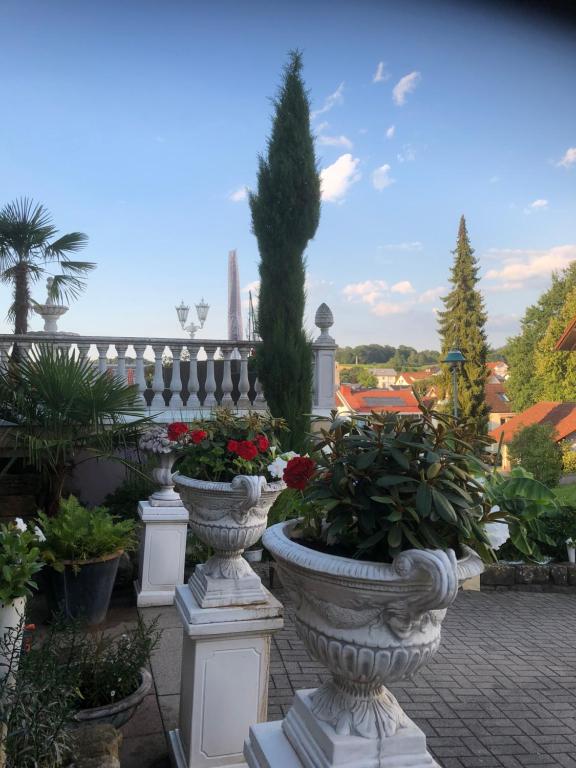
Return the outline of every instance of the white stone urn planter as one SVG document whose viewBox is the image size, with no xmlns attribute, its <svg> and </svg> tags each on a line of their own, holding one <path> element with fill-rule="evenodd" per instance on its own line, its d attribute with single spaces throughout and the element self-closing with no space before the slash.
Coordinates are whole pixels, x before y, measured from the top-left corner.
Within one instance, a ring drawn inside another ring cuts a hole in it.
<svg viewBox="0 0 576 768">
<path fill-rule="evenodd" d="M 23 632 L 23 619 L 25 615 L 26 597 L 19 597 L 8 603 L 0 603 L 0 636 L 4 641 L 11 630 L 12 632 L 10 647 L 2 650 L 0 653 L 0 679 L 4 678 L 12 665 L 11 673 L 15 673 L 18 665 L 17 662 L 22 642 Z"/>
<path fill-rule="evenodd" d="M 195 535 L 214 550 L 214 554 L 203 564 L 197 565 L 188 585 L 199 605 L 204 608 L 258 604 L 268 599 L 259 577 L 242 555 L 245 550 L 257 542 L 266 528 L 268 511 L 285 485 L 282 481 L 268 483 L 263 476 L 252 476 L 238 475 L 229 482 L 214 482 L 198 480 L 176 473 L 173 478 L 181 499 L 189 514 L 189 525 Z"/>
<path fill-rule="evenodd" d="M 151 473 L 153 481 L 160 487 L 150 495 L 149 501 L 152 506 L 168 507 L 182 505 L 179 495 L 174 489 L 174 485 L 172 468 L 178 456 L 175 452 L 170 451 L 156 454 L 158 461 L 158 466 L 153 468 Z"/>
<path fill-rule="evenodd" d="M 315 691 L 299 692 L 282 726 L 284 733 L 303 766 L 318 768 L 325 766 L 361 765 L 365 768 L 433 767 L 437 765 L 427 752 L 424 734 L 406 715 L 385 685 L 411 676 L 434 655 L 440 644 L 441 625 L 448 607 L 454 600 L 461 582 L 483 571 L 482 561 L 475 552 L 467 548 L 462 559 L 457 561 L 453 550 L 410 550 L 399 554 L 391 565 L 340 557 L 309 549 L 290 537 L 297 521 L 290 521 L 270 527 L 263 536 L 264 545 L 274 556 L 279 577 L 294 601 L 296 629 L 311 655 L 328 667 L 332 678 Z M 256 759 L 249 760 L 248 765 L 260 765 Z M 352 754 L 357 762 L 346 762 Z"/>
</svg>

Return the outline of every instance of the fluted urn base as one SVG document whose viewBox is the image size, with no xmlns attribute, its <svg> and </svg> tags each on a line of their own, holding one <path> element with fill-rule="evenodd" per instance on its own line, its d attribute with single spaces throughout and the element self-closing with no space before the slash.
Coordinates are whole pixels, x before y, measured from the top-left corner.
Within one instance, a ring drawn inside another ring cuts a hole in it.
<svg viewBox="0 0 576 768">
<path fill-rule="evenodd" d="M 315 716 L 312 707 L 319 689 L 296 692 L 293 705 L 284 721 L 265 723 L 250 728 L 250 737 L 245 746 L 244 754 L 249 768 L 338 768 L 442 768 L 427 751 L 425 735 L 417 725 L 404 715 L 405 721 L 392 737 L 381 739 L 367 739 L 360 736 L 337 734 L 332 727 Z"/>
</svg>

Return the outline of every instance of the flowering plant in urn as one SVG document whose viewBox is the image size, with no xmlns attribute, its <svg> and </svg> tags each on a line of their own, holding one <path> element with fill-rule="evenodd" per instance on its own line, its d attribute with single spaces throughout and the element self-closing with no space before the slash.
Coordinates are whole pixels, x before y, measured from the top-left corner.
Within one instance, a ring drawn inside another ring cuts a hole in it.
<svg viewBox="0 0 576 768">
<path fill-rule="evenodd" d="M 356 764 L 374 766 L 436 766 L 426 749 L 425 735 L 405 714 L 385 684 L 411 676 L 432 657 L 439 645 L 442 620 L 462 581 L 480 573 L 483 567 L 479 552 L 490 554 L 490 542 L 483 525 L 484 502 L 482 485 L 476 479 L 483 467 L 459 427 L 448 417 L 423 411 L 419 419 L 377 415 L 346 418 L 333 413 L 329 427 L 320 430 L 320 439 L 309 465 L 300 464 L 283 476 L 301 495 L 301 518 L 269 527 L 262 540 L 276 560 L 278 574 L 295 601 L 297 630 L 311 654 L 326 665 L 333 676 L 316 691 L 298 694 L 282 728 L 304 765 L 345 765 L 340 749 L 353 749 L 343 736 L 352 739 Z"/>
<path fill-rule="evenodd" d="M 203 607 L 250 604 L 266 601 L 266 596 L 259 578 L 242 556 L 243 551 L 257 542 L 265 529 L 268 510 L 285 486 L 275 473 L 274 462 L 281 454 L 278 436 L 286 428 L 283 421 L 259 412 L 237 415 L 228 409 L 215 409 L 212 418 L 195 421 L 180 431 L 177 440 L 179 454 L 178 473 L 174 475 L 174 482 L 184 504 L 190 514 L 190 526 L 195 535 L 214 550 L 214 555 L 205 563 L 197 566 L 188 584 L 198 603 Z"/>
<path fill-rule="evenodd" d="M 150 496 L 149 501 L 152 506 L 181 506 L 180 496 L 174 490 L 174 484 L 172 478 L 172 469 L 177 457 L 176 452 L 179 447 L 178 438 L 189 428 L 183 423 L 177 422 L 166 426 L 160 425 L 152 427 L 141 436 L 139 446 L 141 450 L 151 453 L 157 457 L 158 465 L 152 469 L 152 478 L 161 488 Z"/>
</svg>

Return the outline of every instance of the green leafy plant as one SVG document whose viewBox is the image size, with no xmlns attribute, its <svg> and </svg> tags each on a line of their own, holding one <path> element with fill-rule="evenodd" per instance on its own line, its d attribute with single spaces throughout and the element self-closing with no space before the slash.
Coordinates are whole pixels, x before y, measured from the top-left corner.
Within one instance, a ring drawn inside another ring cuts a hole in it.
<svg viewBox="0 0 576 768">
<path fill-rule="evenodd" d="M 76 564 L 113 554 L 121 550 L 130 550 L 136 547 L 135 525 L 132 520 L 122 520 L 113 516 L 103 507 L 88 509 L 82 506 L 74 495 L 61 500 L 59 512 L 56 516 L 50 517 L 43 513 L 39 513 L 39 525 L 46 539 L 41 545 L 44 559 L 57 570 L 63 570 L 66 560 Z"/>
<path fill-rule="evenodd" d="M 127 463 L 124 457 L 127 448 L 136 446 L 143 425 L 150 420 L 143 417 L 144 409 L 136 387 L 126 385 L 118 378 L 107 373 L 98 373 L 89 360 L 70 357 L 65 351 L 41 344 L 32 355 L 0 368 L 0 417 L 13 424 L 14 428 L 2 429 L 2 446 L 14 455 L 23 454 L 27 461 L 41 473 L 43 490 L 39 503 L 40 509 L 49 514 L 55 514 L 58 508 L 66 477 L 78 463 L 95 458 L 109 458 Z"/>
<path fill-rule="evenodd" d="M 42 567 L 43 563 L 40 553 L 38 536 L 28 530 L 24 524 L 19 521 L 19 525 L 13 524 L 0 524 L 0 603 L 5 605 L 18 598 L 30 595 L 36 587 L 33 577 Z"/>
<path fill-rule="evenodd" d="M 202 480 L 227 482 L 237 475 L 260 475 L 272 478 L 269 468 L 279 450 L 278 435 L 286 429 L 284 421 L 259 412 L 253 412 L 243 415 L 238 415 L 224 408 L 217 408 L 210 419 L 194 421 L 191 425 L 176 423 L 168 426 L 168 437 L 175 441 L 175 448 L 180 455 L 176 468 L 183 474 Z"/>
<path fill-rule="evenodd" d="M 157 487 L 155 483 L 148 477 L 142 473 L 149 471 L 148 465 L 143 465 L 138 468 L 137 472 L 131 472 L 121 484 L 111 493 L 106 496 L 103 504 L 113 516 L 135 520 L 139 520 L 138 513 L 138 503 L 142 500 L 147 499 Z"/>
<path fill-rule="evenodd" d="M 555 429 L 553 424 L 533 424 L 522 429 L 516 433 L 509 446 L 509 452 L 514 464 L 520 465 L 542 483 L 551 487 L 556 486 L 562 473 L 562 450 L 555 438 Z"/>
<path fill-rule="evenodd" d="M 423 410 L 420 418 L 398 418 L 382 413 L 343 419 L 334 412 L 328 429 L 322 429 L 316 457 L 319 468 L 303 492 L 304 507 L 303 536 L 313 539 L 315 544 L 340 554 L 389 563 L 400 551 L 411 548 L 451 548 L 460 550 L 462 544 L 477 544 L 488 553 L 489 542 L 483 527 L 483 489 L 476 476 L 487 469 L 477 457 L 472 447 L 464 438 L 465 433 L 447 416 Z"/>
<path fill-rule="evenodd" d="M 576 473 L 576 450 L 574 449 L 572 441 L 566 440 L 561 443 L 562 459 L 562 469 L 564 473 Z"/>
</svg>

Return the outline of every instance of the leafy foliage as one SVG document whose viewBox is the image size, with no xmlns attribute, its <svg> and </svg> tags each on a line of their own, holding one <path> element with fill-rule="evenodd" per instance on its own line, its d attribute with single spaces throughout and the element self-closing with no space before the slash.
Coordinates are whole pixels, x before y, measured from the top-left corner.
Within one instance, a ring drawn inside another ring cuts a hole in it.
<svg viewBox="0 0 576 768">
<path fill-rule="evenodd" d="M 112 492 L 105 497 L 103 504 L 111 514 L 120 518 L 125 518 L 135 520 L 139 520 L 138 513 L 138 502 L 144 499 L 147 499 L 156 488 L 156 484 L 148 477 L 143 474 L 148 469 L 146 464 L 138 468 L 137 471 L 130 472 L 121 484 Z"/>
<path fill-rule="evenodd" d="M 33 576 L 42 568 L 38 539 L 35 534 L 28 530 L 21 531 L 13 524 L 0 524 L 0 603 L 4 604 L 11 603 L 14 599 L 30 595 L 32 590 L 36 588 L 36 584 L 33 580 Z"/>
<path fill-rule="evenodd" d="M 30 295 L 31 284 L 46 277 L 50 266 L 57 265 L 63 272 L 54 277 L 49 298 L 59 302 L 67 298 L 75 298 L 85 286 L 83 276 L 96 267 L 93 263 L 74 260 L 69 256 L 85 247 L 88 238 L 84 233 L 74 232 L 56 237 L 59 231 L 53 226 L 51 216 L 45 208 L 29 199 L 23 198 L 6 205 L 0 212 L 0 281 L 13 286 L 13 302 L 8 313 L 9 318 L 15 322 L 15 334 L 27 333 L 28 316 L 33 303 Z"/>
<path fill-rule="evenodd" d="M 367 344 L 354 347 L 340 347 L 336 353 L 336 360 L 343 364 L 384 364 L 388 367 L 398 370 L 411 370 L 438 363 L 440 359 L 440 353 L 434 350 L 426 350 L 418 351 L 413 347 L 402 345 L 395 347 L 389 345 Z"/>
<path fill-rule="evenodd" d="M 557 485 L 562 473 L 562 449 L 555 439 L 555 427 L 550 424 L 533 424 L 518 431 L 509 445 L 509 453 L 514 463 L 520 465 L 537 479 L 546 485 L 552 487 Z"/>
<path fill-rule="evenodd" d="M 524 410 L 544 398 L 542 392 L 547 383 L 548 372 L 536 369 L 536 355 L 538 346 L 546 334 L 551 320 L 559 317 L 569 294 L 576 288 L 576 261 L 560 273 L 553 273 L 550 288 L 541 295 L 536 304 L 528 307 L 521 322 L 521 332 L 509 340 L 506 350 L 507 359 L 510 366 L 510 376 L 507 382 L 507 390 L 513 403 L 519 411 Z M 569 353 L 555 353 L 558 365 Z M 572 389 L 569 400 L 574 399 L 574 389 Z M 558 341 L 564 328 L 563 327 L 555 340 Z"/>
<path fill-rule="evenodd" d="M 366 389 L 376 388 L 378 385 L 378 381 L 375 375 L 367 368 L 358 366 L 340 370 L 340 381 L 343 382 L 353 384 L 357 384 Z"/>
<path fill-rule="evenodd" d="M 88 360 L 79 360 L 54 347 L 41 345 L 32 357 L 26 357 L 0 370 L 0 417 L 16 425 L 15 430 L 3 430 L 2 439 L 5 447 L 24 452 L 29 462 L 42 473 L 44 496 L 39 501 L 40 507 L 49 514 L 56 513 L 66 476 L 73 468 L 81 451 L 85 461 L 89 458 L 109 458 L 123 461 L 122 451 L 135 445 L 143 424 L 149 420 L 142 417 L 144 410 L 136 387 L 126 385 L 118 378 L 105 373 L 99 374 Z"/>
<path fill-rule="evenodd" d="M 46 539 L 41 546 L 44 559 L 56 569 L 63 569 L 63 561 L 71 561 L 79 564 L 83 561 L 110 555 L 120 550 L 134 549 L 136 545 L 135 526 L 133 520 L 121 520 L 113 516 L 103 507 L 88 509 L 82 506 L 74 496 L 61 500 L 59 512 L 56 516 L 50 517 L 43 513 L 39 513 L 39 523 Z"/>
<path fill-rule="evenodd" d="M 462 543 L 479 542 L 488 550 L 489 544 L 482 526 L 483 508 L 482 486 L 475 477 L 483 466 L 459 427 L 453 425 L 448 417 L 423 410 L 421 418 L 396 418 L 383 413 L 344 419 L 333 413 L 329 429 L 322 429 L 317 458 L 320 469 L 304 493 L 305 513 L 304 533 L 328 546 L 336 546 L 340 553 L 388 563 L 401 551 L 411 548 L 459 548 Z"/>
<path fill-rule="evenodd" d="M 439 331 L 442 341 L 442 360 L 451 348 L 457 348 L 462 352 L 466 360 L 458 374 L 458 392 L 459 410 L 463 420 L 473 421 L 477 432 L 486 433 L 488 416 L 488 407 L 485 401 L 486 366 L 488 351 L 485 328 L 487 318 L 482 297 L 476 286 L 479 280 L 478 273 L 478 262 L 470 245 L 464 217 L 461 216 L 454 264 L 452 268 L 450 280 L 453 286 L 451 291 L 443 300 L 445 309 L 439 313 Z M 451 370 L 444 366 L 444 384 L 447 391 L 452 392 Z"/>
<path fill-rule="evenodd" d="M 258 173 L 258 190 L 249 197 L 253 228 L 260 254 L 260 286 L 258 316 L 258 327 L 262 342 L 257 353 L 258 371 L 271 412 L 286 419 L 290 430 L 289 447 L 299 451 L 306 442 L 312 403 L 312 357 L 311 346 L 303 326 L 305 303 L 305 262 L 303 254 L 318 227 L 320 212 L 320 180 L 315 154 L 314 139 L 310 126 L 310 104 L 301 75 L 302 59 L 300 52 L 292 52 L 284 73 L 284 79 L 278 96 L 274 101 L 275 115 L 266 158 L 260 155 Z"/>
<path fill-rule="evenodd" d="M 570 441 L 566 440 L 561 442 L 562 460 L 562 469 L 564 473 L 576 473 L 576 451 Z"/>
<path fill-rule="evenodd" d="M 576 316 L 576 286 L 568 292 L 563 305 L 559 313 L 550 318 L 546 331 L 536 345 L 534 355 L 534 373 L 538 381 L 538 396 L 540 400 L 568 402 L 573 400 L 576 396 L 576 357 L 572 351 L 557 351 L 555 347 L 569 322 Z"/>
<path fill-rule="evenodd" d="M 220 482 L 228 482 L 238 474 L 269 476 L 268 468 L 279 449 L 279 434 L 286 430 L 285 421 L 260 412 L 252 412 L 242 415 L 238 415 L 224 408 L 216 408 L 210 419 L 197 420 L 190 425 L 188 431 L 180 437 L 179 458 L 176 467 L 181 473 L 197 479 Z M 196 443 L 195 435 L 202 438 Z"/>
</svg>

